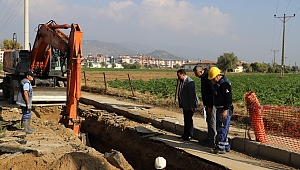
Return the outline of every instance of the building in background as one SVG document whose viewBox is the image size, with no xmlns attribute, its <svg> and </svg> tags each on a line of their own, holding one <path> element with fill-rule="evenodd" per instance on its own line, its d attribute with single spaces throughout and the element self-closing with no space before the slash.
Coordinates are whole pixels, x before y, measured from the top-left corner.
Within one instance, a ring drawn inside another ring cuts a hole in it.
<svg viewBox="0 0 300 170">
<path fill-rule="evenodd" d="M 208 60 L 201 60 L 198 62 L 190 62 L 183 64 L 183 68 L 188 71 L 192 71 L 195 66 L 201 66 L 199 67 L 210 69 L 212 67 L 216 66 L 217 62 L 216 61 Z"/>
</svg>

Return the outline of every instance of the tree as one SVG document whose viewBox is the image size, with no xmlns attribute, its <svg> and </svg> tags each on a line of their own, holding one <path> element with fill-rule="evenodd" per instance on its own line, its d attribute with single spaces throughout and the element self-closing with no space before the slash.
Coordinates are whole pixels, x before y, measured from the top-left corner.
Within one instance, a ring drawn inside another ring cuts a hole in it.
<svg viewBox="0 0 300 170">
<path fill-rule="evenodd" d="M 281 66 L 280 65 L 276 65 L 275 68 L 275 73 L 281 73 Z"/>
<path fill-rule="evenodd" d="M 177 64 L 173 66 L 175 69 L 178 69 L 182 67 L 177 63 Z"/>
<path fill-rule="evenodd" d="M 142 67 L 142 65 L 140 63 L 136 62 L 133 64 L 129 64 L 125 62 L 126 63 L 122 63 L 123 68 L 126 69 L 141 69 Z"/>
<path fill-rule="evenodd" d="M 291 71 L 291 67 L 289 66 L 285 66 L 285 70 L 284 68 L 285 73 L 290 73 Z"/>
<path fill-rule="evenodd" d="M 6 50 L 18 49 L 22 49 L 23 47 L 19 44 L 21 43 L 15 42 L 12 40 L 10 40 L 4 39 L 2 43 L 0 44 L 0 48 Z"/>
<path fill-rule="evenodd" d="M 244 71 L 248 73 L 248 72 L 252 72 L 253 71 L 251 66 L 249 64 L 245 63 L 242 64 Z"/>
<path fill-rule="evenodd" d="M 291 71 L 294 72 L 298 72 L 298 68 L 299 70 L 298 66 L 292 66 Z"/>
<path fill-rule="evenodd" d="M 151 68 L 157 68 L 159 66 L 155 64 L 150 64 L 149 67 L 149 68 L 153 69 Z"/>
<path fill-rule="evenodd" d="M 129 69 L 131 65 L 132 64 L 129 64 L 125 62 L 123 63 L 122 64 L 123 68 L 125 69 Z"/>
<path fill-rule="evenodd" d="M 268 70 L 268 65 L 264 63 L 260 64 L 262 63 L 255 62 L 253 63 L 250 64 L 250 65 L 252 68 L 254 73 L 255 72 L 267 72 Z"/>
<path fill-rule="evenodd" d="M 105 67 L 105 68 L 109 65 L 105 62 L 101 62 L 100 64 L 102 68 Z"/>
<path fill-rule="evenodd" d="M 132 65 L 133 70 L 134 69 L 141 69 L 142 67 L 142 65 L 140 63 L 136 62 Z"/>
<path fill-rule="evenodd" d="M 224 54 L 219 57 L 218 56 L 217 63 L 217 67 L 222 70 L 225 71 L 225 75 L 226 74 L 228 70 L 232 70 L 232 71 L 236 68 L 236 64 L 238 60 L 237 56 L 235 56 L 233 52 L 231 53 L 222 53 Z"/>
<path fill-rule="evenodd" d="M 116 67 L 116 64 L 114 63 L 111 64 L 113 69 L 114 68 Z"/>
<path fill-rule="evenodd" d="M 275 67 L 271 66 L 268 66 L 268 72 L 271 73 L 275 73 Z"/>
</svg>

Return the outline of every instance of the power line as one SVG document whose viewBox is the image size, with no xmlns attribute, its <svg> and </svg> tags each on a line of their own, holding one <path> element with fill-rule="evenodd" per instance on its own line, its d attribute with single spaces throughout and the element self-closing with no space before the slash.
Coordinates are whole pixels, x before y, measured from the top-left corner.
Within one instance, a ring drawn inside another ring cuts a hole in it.
<svg viewBox="0 0 300 170">
<path fill-rule="evenodd" d="M 275 15 L 277 12 L 278 8 L 279 0 L 277 1 L 277 5 Z"/>
<path fill-rule="evenodd" d="M 6 5 L 8 0 L 6 0 L 6 1 L 0 12 L 0 14 L 1 14 Z"/>
<path fill-rule="evenodd" d="M 11 22 L 19 11 L 21 7 L 22 7 L 24 2 L 21 3 L 23 4 L 20 4 L 17 8 L 16 6 L 17 10 L 16 10 L 12 13 L 11 14 L 8 19 L 5 23 L 6 24 L 2 25 L 2 28 L 1 26 L 0 31 L 4 30 Z"/>
<path fill-rule="evenodd" d="M 279 33 L 278 35 L 278 39 L 277 43 L 275 47 L 278 48 L 280 42 L 280 38 L 281 34 Z M 283 32 L 282 31 L 282 27 L 281 27 L 279 32 Z M 276 19 L 276 18 L 275 17 L 275 19 Z"/>
<path fill-rule="evenodd" d="M 10 6 L 3 18 L 1 19 L 0 24 L 1 25 L 3 25 L 2 22 L 6 17 L 7 16 L 9 15 L 9 11 L 10 13 L 13 5 L 14 7 L 16 0 L 14 0 L 12 4 Z"/>
<path fill-rule="evenodd" d="M 297 12 L 300 8 L 300 6 L 296 11 L 295 13 L 297 13 Z"/>
<path fill-rule="evenodd" d="M 287 10 L 290 4 L 291 0 L 290 0 L 286 9 L 284 13 L 286 13 Z"/>
<path fill-rule="evenodd" d="M 293 23 L 293 19 L 292 19 L 289 26 L 286 36 L 287 38 L 292 24 Z"/>
<path fill-rule="evenodd" d="M 275 29 L 276 23 L 276 18 L 274 18 L 274 25 L 273 32 L 272 45 L 272 49 L 274 45 Z M 276 10 L 275 14 L 277 14 L 277 12 L 279 0 L 277 2 Z"/>
</svg>

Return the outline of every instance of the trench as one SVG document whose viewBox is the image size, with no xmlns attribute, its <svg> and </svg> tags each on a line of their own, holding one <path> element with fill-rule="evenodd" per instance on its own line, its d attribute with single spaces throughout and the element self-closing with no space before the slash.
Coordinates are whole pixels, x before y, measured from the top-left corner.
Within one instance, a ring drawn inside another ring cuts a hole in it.
<svg viewBox="0 0 300 170">
<path fill-rule="evenodd" d="M 81 116 L 85 116 L 85 120 L 82 124 L 81 131 L 88 134 L 89 144 L 95 149 L 101 153 L 109 152 L 112 150 L 120 151 L 131 166 L 136 170 L 154 169 L 154 161 L 156 157 L 163 156 L 167 161 L 167 169 L 169 170 L 204 169 L 210 170 L 227 169 L 223 166 L 189 154 L 182 150 L 177 149 L 158 141 L 151 140 L 148 135 L 137 132 L 133 126 L 129 127 L 128 124 L 138 126 L 143 124 L 126 119 L 126 120 L 120 116 L 114 113 L 109 113 L 104 110 L 98 110 L 98 113 L 92 113 L 87 111 Z M 158 135 L 157 133 L 152 135 Z"/>
</svg>

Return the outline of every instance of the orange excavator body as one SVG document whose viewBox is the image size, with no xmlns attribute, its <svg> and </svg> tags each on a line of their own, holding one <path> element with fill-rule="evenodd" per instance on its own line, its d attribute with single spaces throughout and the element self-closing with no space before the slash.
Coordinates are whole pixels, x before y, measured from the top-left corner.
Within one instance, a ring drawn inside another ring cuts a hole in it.
<svg viewBox="0 0 300 170">
<path fill-rule="evenodd" d="M 48 47 L 54 48 L 64 55 L 67 62 L 67 68 L 66 72 L 67 76 L 66 100 L 66 111 L 68 114 L 68 126 L 73 126 L 72 128 L 76 134 L 80 135 L 80 127 L 81 119 L 78 115 L 78 103 L 81 96 L 81 81 L 80 77 L 81 69 L 81 63 L 83 59 L 82 50 L 82 39 L 83 33 L 79 25 L 80 24 L 70 24 L 58 25 L 53 21 L 46 24 L 41 24 L 38 29 L 32 51 L 31 58 L 30 70 L 38 74 L 43 75 L 47 74 L 48 62 L 49 64 L 51 49 Z M 70 29 L 70 33 L 68 36 L 60 30 L 63 29 Z"/>
</svg>

